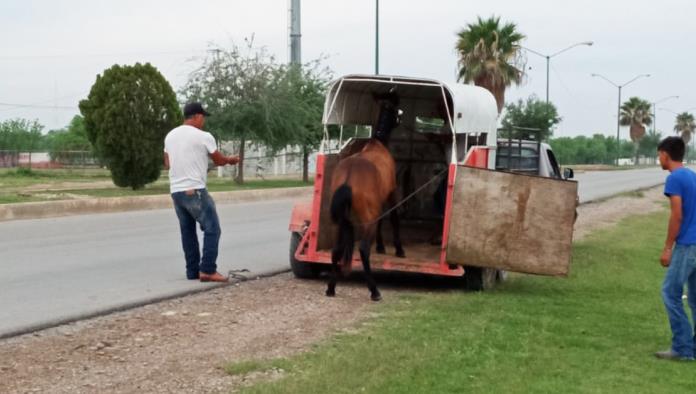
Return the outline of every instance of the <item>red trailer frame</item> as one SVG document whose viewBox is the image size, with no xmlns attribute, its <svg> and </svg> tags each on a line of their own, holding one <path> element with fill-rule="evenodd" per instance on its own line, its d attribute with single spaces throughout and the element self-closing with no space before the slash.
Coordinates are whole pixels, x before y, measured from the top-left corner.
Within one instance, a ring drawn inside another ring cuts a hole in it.
<svg viewBox="0 0 696 394">
<path fill-rule="evenodd" d="M 462 165 L 481 168 L 491 168 L 495 160 L 495 143 L 471 146 L 461 162 L 456 162 L 456 145 L 453 149 L 452 158 L 449 167 L 442 234 L 442 243 L 438 246 L 433 246 L 432 258 L 408 258 L 397 258 L 393 256 L 372 254 L 371 263 L 373 268 L 379 270 L 408 272 L 461 277 L 464 273 L 464 269 L 461 265 L 449 264 L 447 260 L 447 248 L 454 187 L 458 165 Z M 297 203 L 292 212 L 289 229 L 293 233 L 301 236 L 292 256 L 297 264 L 308 263 L 316 267 L 331 264 L 331 250 L 319 250 L 319 227 L 325 181 L 325 177 L 331 175 L 326 173 L 326 156 L 322 149 L 316 158 L 316 170 L 312 202 Z M 416 85 L 420 83 L 434 88 L 441 89 L 449 117 L 448 121 L 455 137 L 455 117 L 462 121 L 462 112 L 483 111 L 489 119 L 486 127 L 491 134 L 488 141 L 495 141 L 495 120 L 497 113 L 495 101 L 489 92 L 474 90 L 474 96 L 480 99 L 478 103 L 467 103 L 475 109 L 463 110 L 453 103 L 454 99 L 448 103 L 445 92 L 448 87 L 436 81 L 406 79 L 398 77 L 366 76 L 348 76 L 336 81 L 330 90 L 337 95 L 344 81 L 367 80 L 377 83 L 390 82 L 396 84 Z M 331 117 L 336 98 L 329 95 L 325 107 L 324 124 L 326 125 Z M 344 270 L 363 267 L 357 252 L 353 258 L 351 267 L 344 267 Z M 483 89 L 466 85 L 465 89 Z M 491 131 L 491 116 L 493 116 L 493 123 Z M 291 255 L 294 244 L 291 243 Z M 493 110 L 496 115 L 491 115 Z"/>
</svg>

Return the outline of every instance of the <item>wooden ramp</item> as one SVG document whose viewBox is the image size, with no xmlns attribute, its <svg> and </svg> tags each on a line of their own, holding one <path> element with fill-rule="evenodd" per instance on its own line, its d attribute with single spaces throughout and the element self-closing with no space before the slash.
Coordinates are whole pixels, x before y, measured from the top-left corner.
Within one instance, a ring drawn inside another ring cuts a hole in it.
<svg viewBox="0 0 696 394">
<path fill-rule="evenodd" d="M 577 182 L 531 176 L 460 166 L 457 170 L 452 206 L 447 251 L 447 262 L 455 264 L 495 268 L 510 271 L 545 275 L 564 276 L 568 274 L 571 259 L 572 237 L 576 206 Z"/>
</svg>

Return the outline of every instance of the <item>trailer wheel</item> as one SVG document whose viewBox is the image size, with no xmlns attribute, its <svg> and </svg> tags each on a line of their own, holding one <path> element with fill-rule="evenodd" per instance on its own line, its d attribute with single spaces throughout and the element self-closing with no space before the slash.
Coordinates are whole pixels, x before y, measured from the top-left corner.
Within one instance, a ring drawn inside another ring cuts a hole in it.
<svg viewBox="0 0 696 394">
<path fill-rule="evenodd" d="M 492 290 L 496 283 L 497 273 L 497 269 L 469 266 L 465 266 L 465 272 L 464 277 L 467 290 L 478 291 Z"/>
<path fill-rule="evenodd" d="M 301 241 L 302 237 L 300 233 L 296 232 L 292 232 L 291 234 L 289 252 L 289 259 L 292 272 L 296 278 L 309 279 L 318 277 L 321 269 L 315 264 L 298 261 L 295 257 L 295 253 Z"/>
</svg>

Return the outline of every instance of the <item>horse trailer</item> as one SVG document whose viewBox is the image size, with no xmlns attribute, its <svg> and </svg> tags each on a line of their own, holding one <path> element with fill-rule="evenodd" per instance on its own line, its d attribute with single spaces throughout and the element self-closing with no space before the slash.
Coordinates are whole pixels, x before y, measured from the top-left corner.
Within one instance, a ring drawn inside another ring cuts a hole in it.
<svg viewBox="0 0 696 394">
<path fill-rule="evenodd" d="M 354 131 L 369 130 L 378 115 L 375 96 L 395 93 L 399 98 L 399 122 L 392 132 L 388 148 L 396 163 L 396 180 L 400 202 L 398 206 L 405 257 L 396 257 L 392 253 L 371 255 L 371 266 L 378 270 L 411 272 L 465 278 L 468 286 L 478 289 L 490 287 L 507 271 L 558 276 L 568 275 L 577 195 L 577 183 L 558 177 L 518 174 L 500 169 L 500 161 L 496 161 L 498 112 L 494 96 L 484 88 L 460 84 L 445 84 L 435 80 L 376 75 L 348 75 L 333 81 L 328 90 L 323 113 L 324 137 L 317 156 L 312 200 L 296 203 L 292 211 L 289 229 L 291 233 L 290 264 L 296 277 L 316 277 L 331 264 L 331 253 L 336 231 L 329 215 L 331 174 L 341 159 L 360 151 L 370 136 L 343 138 Z M 344 273 L 361 265 L 357 252 L 351 264 L 342 266 Z M 387 251 L 391 251 L 389 232 L 385 230 Z M 509 146 L 506 152 L 509 162 L 512 158 Z"/>
</svg>

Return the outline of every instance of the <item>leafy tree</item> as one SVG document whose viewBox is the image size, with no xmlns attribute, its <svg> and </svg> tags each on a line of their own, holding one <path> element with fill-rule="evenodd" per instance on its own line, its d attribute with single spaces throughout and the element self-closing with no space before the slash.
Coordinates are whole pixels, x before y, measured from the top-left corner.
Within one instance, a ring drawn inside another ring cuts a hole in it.
<svg viewBox="0 0 696 394">
<path fill-rule="evenodd" d="M 684 112 L 677 115 L 675 123 L 674 130 L 678 134 L 680 134 L 682 138 L 687 145 L 692 140 L 693 134 L 696 129 L 696 123 L 693 114 L 686 112 Z"/>
<path fill-rule="evenodd" d="M 639 154 L 646 157 L 650 157 L 656 161 L 657 147 L 662 139 L 662 134 L 654 129 L 652 129 L 640 140 L 639 145 Z"/>
<path fill-rule="evenodd" d="M 479 16 L 476 23 L 469 24 L 459 32 L 456 47 L 459 57 L 459 68 L 458 79 L 467 83 L 473 81 L 475 85 L 488 89 L 495 96 L 499 113 L 503 109 L 505 101 L 505 89 L 513 84 L 520 84 L 523 74 L 523 66 L 520 54 L 520 42 L 526 37 L 517 30 L 517 26 L 513 23 L 506 23 L 501 25 L 499 17 L 494 16 L 484 20 Z"/>
<path fill-rule="evenodd" d="M 31 121 L 24 119 L 18 118 L 0 122 L 0 150 L 25 151 L 34 151 L 42 147 L 43 138 L 42 131 L 44 127 L 36 120 Z"/>
<path fill-rule="evenodd" d="M 535 96 L 531 96 L 526 101 L 520 100 L 516 103 L 506 105 L 506 112 L 502 120 L 503 136 L 507 137 L 509 134 L 513 138 L 529 139 L 530 134 L 534 136 L 536 140 L 544 141 L 550 138 L 553 132 L 553 128 L 562 120 L 553 104 L 538 100 Z"/>
<path fill-rule="evenodd" d="M 302 148 L 303 181 L 308 183 L 308 160 L 310 152 L 317 148 L 323 137 L 322 119 L 325 96 L 329 81 L 330 73 L 327 69 L 322 69 L 319 59 L 302 66 L 290 66 L 285 70 L 287 77 L 282 90 L 286 99 L 285 103 L 289 107 L 285 113 L 291 115 L 289 121 L 293 123 L 290 127 L 294 128 L 295 143 Z"/>
<path fill-rule="evenodd" d="M 321 115 L 327 73 L 319 70 L 319 61 L 301 68 L 280 64 L 263 49 L 253 50 L 252 42 L 248 42 L 244 52 L 237 45 L 228 50 L 217 48 L 205 58 L 201 67 L 192 73 L 181 93 L 186 99 L 200 101 L 206 104 L 211 116 L 206 124 L 210 131 L 221 138 L 238 140 L 240 144 L 240 160 L 236 183 L 244 183 L 243 167 L 246 142 L 253 141 L 264 145 L 272 150 L 278 150 L 290 144 L 302 145 L 304 153 L 305 175 L 309 150 L 317 144 L 321 137 Z"/>
<path fill-rule="evenodd" d="M 87 136 L 97 154 L 110 170 L 114 183 L 118 186 L 139 189 L 158 178 L 162 167 L 163 159 L 163 141 L 166 133 L 182 122 L 182 116 L 175 94 L 170 85 L 157 69 L 148 63 L 144 64 L 137 63 L 133 66 L 123 66 L 115 65 L 98 75 L 87 99 L 81 101 L 79 106 L 83 116 Z"/>
<path fill-rule="evenodd" d="M 634 144 L 634 163 L 638 164 L 639 148 L 640 140 L 645 136 L 646 130 L 645 126 L 652 124 L 651 105 L 648 101 L 636 97 L 632 97 L 621 106 L 620 124 L 626 126 L 630 126 L 630 137 Z"/>
<path fill-rule="evenodd" d="M 585 136 L 567 137 L 552 139 L 549 142 L 559 162 L 565 164 L 612 164 L 616 157 L 616 139 L 611 137 L 606 137 L 601 134 L 596 134 L 589 138 Z M 620 157 L 630 156 L 633 151 L 633 143 L 623 140 L 620 145 Z"/>
<path fill-rule="evenodd" d="M 56 160 L 62 162 L 70 162 L 74 160 L 73 153 L 77 151 L 94 151 L 88 138 L 84 123 L 84 118 L 79 115 L 75 115 L 68 126 L 62 129 L 49 131 L 46 137 L 46 144 L 51 156 L 51 160 Z"/>
</svg>

